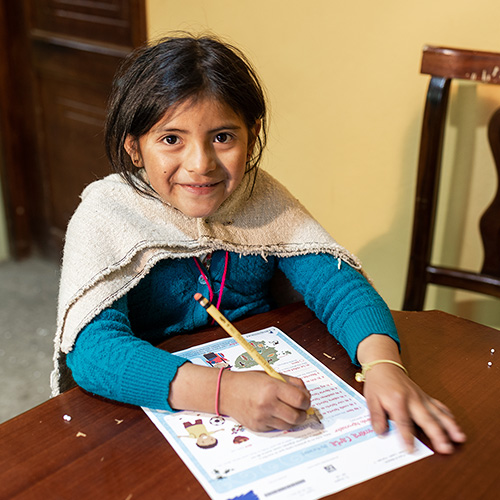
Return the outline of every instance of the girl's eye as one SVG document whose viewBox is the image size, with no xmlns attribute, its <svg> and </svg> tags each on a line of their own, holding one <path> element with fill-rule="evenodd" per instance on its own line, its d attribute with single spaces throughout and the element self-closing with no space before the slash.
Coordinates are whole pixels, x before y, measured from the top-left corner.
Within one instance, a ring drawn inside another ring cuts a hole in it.
<svg viewBox="0 0 500 500">
<path fill-rule="evenodd" d="M 217 134 L 215 137 L 215 142 L 222 143 L 226 143 L 230 141 L 231 139 L 231 135 L 225 132 L 224 132 Z"/>
<path fill-rule="evenodd" d="M 174 145 L 178 143 L 179 142 L 179 138 L 177 136 L 173 135 L 168 135 L 163 139 L 164 141 L 165 142 L 170 145 Z"/>
</svg>

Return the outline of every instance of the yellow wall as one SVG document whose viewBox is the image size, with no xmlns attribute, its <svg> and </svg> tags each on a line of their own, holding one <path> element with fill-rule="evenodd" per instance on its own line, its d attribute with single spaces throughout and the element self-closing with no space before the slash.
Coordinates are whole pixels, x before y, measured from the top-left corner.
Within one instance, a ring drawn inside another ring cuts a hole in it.
<svg viewBox="0 0 500 500">
<path fill-rule="evenodd" d="M 282 181 L 312 212 L 337 240 L 360 257 L 379 290 L 393 309 L 401 308 L 408 258 L 420 128 L 428 77 L 418 74 L 422 47 L 426 44 L 500 51 L 499 31 L 500 3 L 489 0 L 391 0 L 346 2 L 337 0 L 319 0 L 307 2 L 296 0 L 255 0 L 251 2 L 228 0 L 147 0 L 149 38 L 156 38 L 172 30 L 211 31 L 230 40 L 243 49 L 254 63 L 267 88 L 271 107 L 271 134 L 264 167 Z M 453 224 L 451 229 L 444 229 L 441 218 L 438 223 L 439 235 L 435 251 L 436 259 L 450 263 L 457 260 L 473 268 L 480 268 L 482 256 L 470 213 L 478 213 L 492 195 L 497 180 L 484 135 L 486 119 L 500 100 L 500 86 L 483 86 L 478 92 L 471 85 L 461 84 L 453 88 L 451 118 L 445 148 L 443 191 L 440 201 L 443 213 Z M 500 302 L 491 299 L 431 290 L 426 307 L 442 309 L 500 327 Z M 469 159 L 480 158 L 482 165 L 471 170 Z"/>
</svg>

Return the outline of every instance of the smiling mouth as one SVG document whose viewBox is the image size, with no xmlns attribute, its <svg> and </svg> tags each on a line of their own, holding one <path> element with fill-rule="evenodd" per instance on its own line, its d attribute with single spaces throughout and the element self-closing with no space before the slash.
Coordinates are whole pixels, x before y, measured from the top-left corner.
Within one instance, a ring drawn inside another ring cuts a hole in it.
<svg viewBox="0 0 500 500">
<path fill-rule="evenodd" d="M 213 192 L 215 188 L 219 186 L 222 181 L 217 182 L 206 183 L 194 184 L 182 184 L 182 186 L 185 190 L 190 191 L 199 195 L 204 194 L 209 194 Z"/>
</svg>

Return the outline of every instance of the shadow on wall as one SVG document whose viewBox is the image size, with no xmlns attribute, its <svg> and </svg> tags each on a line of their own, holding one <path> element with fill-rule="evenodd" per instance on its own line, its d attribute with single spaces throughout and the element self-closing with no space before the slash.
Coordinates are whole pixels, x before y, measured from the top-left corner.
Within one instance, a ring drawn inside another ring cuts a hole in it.
<svg viewBox="0 0 500 500">
<path fill-rule="evenodd" d="M 402 179 L 395 184 L 400 186 L 393 207 L 393 219 L 389 230 L 360 249 L 357 254 L 361 260 L 369 276 L 373 279 L 375 287 L 383 297 L 392 309 L 400 310 L 402 307 L 411 235 L 411 228 L 413 213 L 413 201 L 409 204 L 408 199 L 413 200 L 415 190 L 418 152 L 414 137 L 420 137 L 421 117 L 415 117 L 412 121 L 407 133 L 408 138 L 405 142 L 402 156 L 400 174 Z M 384 193 L 380 193 L 380 203 L 384 202 Z M 369 213 L 373 215 L 375 208 Z"/>
</svg>

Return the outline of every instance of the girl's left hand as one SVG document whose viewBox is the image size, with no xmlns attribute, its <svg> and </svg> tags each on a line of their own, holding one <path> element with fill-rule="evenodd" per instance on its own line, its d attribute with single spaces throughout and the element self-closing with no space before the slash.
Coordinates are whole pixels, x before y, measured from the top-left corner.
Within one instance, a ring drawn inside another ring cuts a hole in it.
<svg viewBox="0 0 500 500">
<path fill-rule="evenodd" d="M 377 434 L 383 434 L 387 429 L 387 418 L 392 419 L 399 430 L 408 450 L 413 451 L 414 444 L 415 424 L 419 426 L 429 438 L 436 452 L 447 454 L 453 453 L 454 448 L 452 443 L 463 443 L 467 438 L 455 420 L 450 410 L 441 402 L 429 396 L 398 367 L 391 364 L 377 364 L 367 371 L 364 386 L 364 394 L 371 416 L 372 426 Z"/>
</svg>

